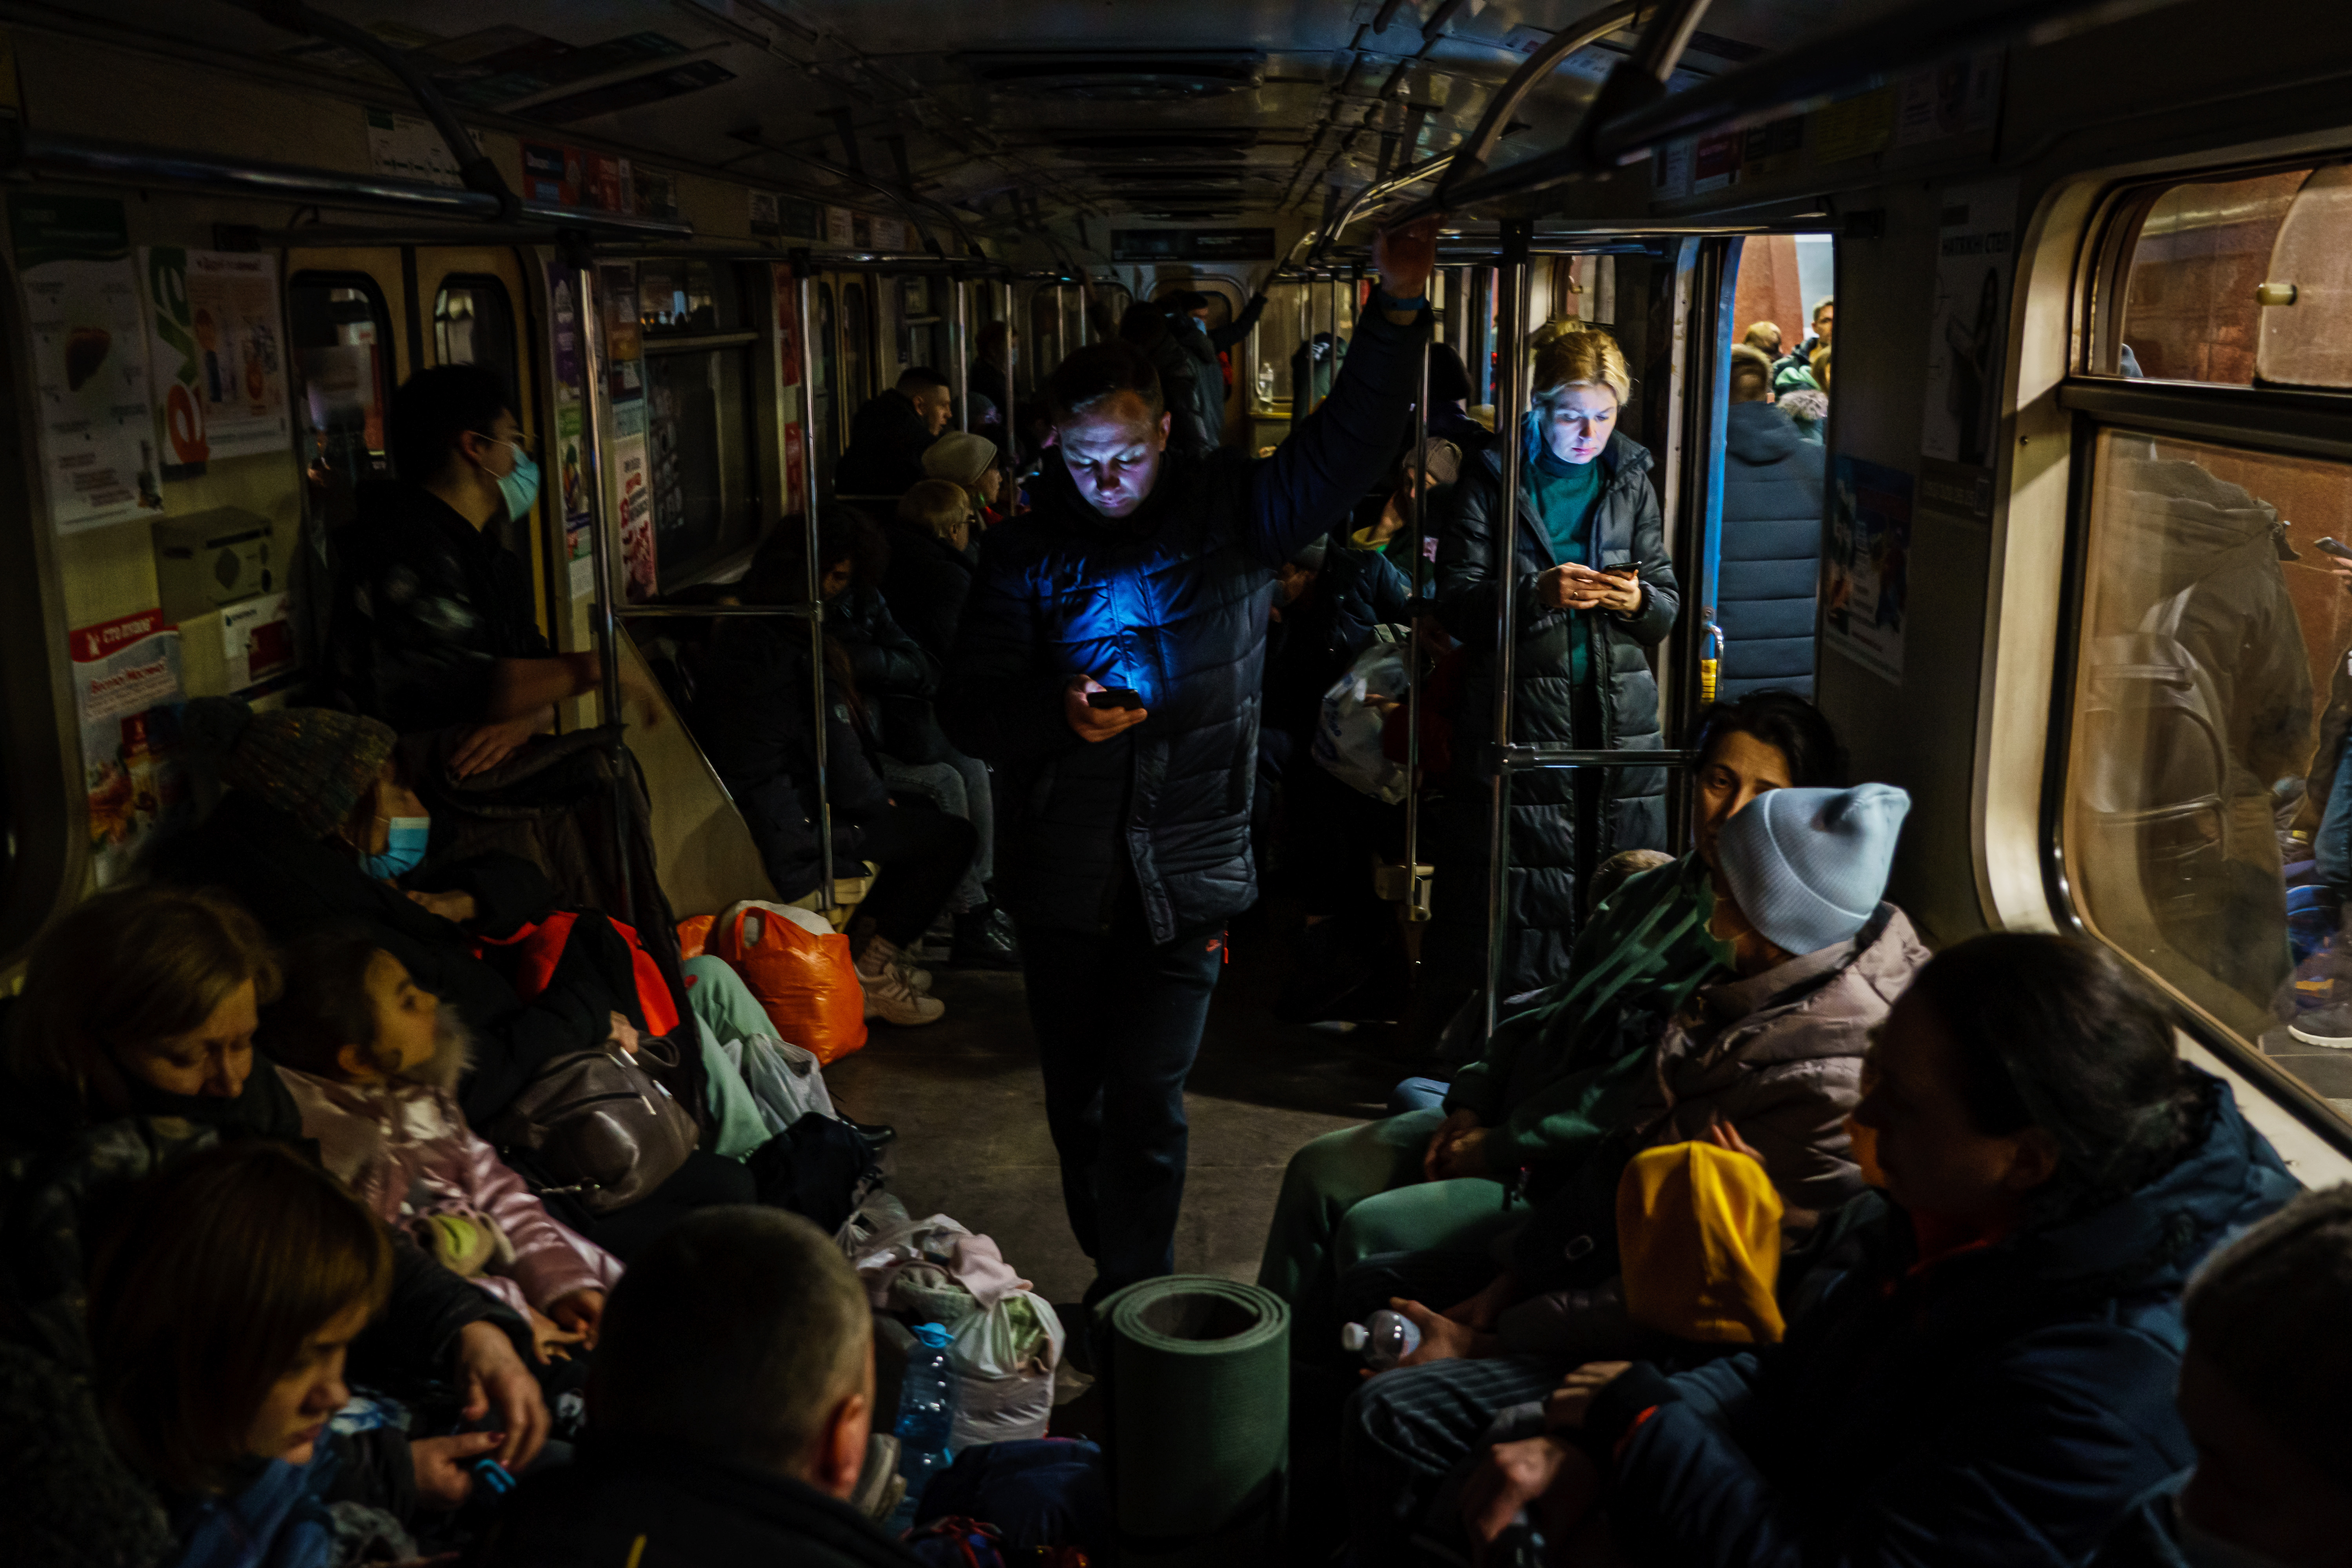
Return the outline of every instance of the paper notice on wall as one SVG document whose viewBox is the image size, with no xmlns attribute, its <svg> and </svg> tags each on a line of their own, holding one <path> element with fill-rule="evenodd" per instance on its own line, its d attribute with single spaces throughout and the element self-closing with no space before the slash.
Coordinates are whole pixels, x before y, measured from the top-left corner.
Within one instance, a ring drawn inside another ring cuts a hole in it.
<svg viewBox="0 0 2352 1568">
<path fill-rule="evenodd" d="M 375 173 L 394 177 L 453 187 L 463 186 L 464 181 L 445 141 L 431 121 L 418 117 L 372 109 L 365 110 L 369 150 Z"/>
<path fill-rule="evenodd" d="M 152 246 L 141 250 L 140 258 L 152 333 L 152 370 L 161 447 L 167 478 L 193 477 L 209 458 L 288 451 L 290 435 L 275 255 L 268 253 L 227 253 Z"/>
<path fill-rule="evenodd" d="M 655 595 L 656 567 L 647 434 L 649 416 L 647 405 L 642 400 L 614 407 L 614 440 L 613 468 L 627 596 L 633 602 L 650 598 Z"/>
<path fill-rule="evenodd" d="M 10 201 L 11 231 L 24 292 L 38 421 L 37 438 L 51 522 L 61 534 L 162 510 L 155 469 L 146 331 L 122 205 L 110 199 L 42 196 L 18 193 Z"/>
<path fill-rule="evenodd" d="M 849 209 L 829 205 L 824 212 L 825 227 L 824 238 L 826 245 L 838 249 L 850 249 L 856 247 L 856 215 Z"/>
<path fill-rule="evenodd" d="M 1930 458 L 1967 466 L 1988 466 L 1998 433 L 2007 312 L 2014 266 L 2014 227 L 2019 187 L 2013 179 L 1948 187 L 1939 195 L 1939 237 L 1928 342 L 1921 452 Z"/>
<path fill-rule="evenodd" d="M 289 615 L 289 595 L 279 591 L 224 606 L 219 615 L 228 689 L 238 692 L 294 669 L 297 657 Z"/>
<path fill-rule="evenodd" d="M 1823 552 L 1821 593 L 1824 644 L 1898 685 L 1902 681 L 1908 557 L 1911 550 L 1914 480 L 1909 472 L 1841 456 L 1837 460 L 1829 535 Z"/>
<path fill-rule="evenodd" d="M 188 788 L 178 753 L 178 720 L 181 688 L 179 636 L 157 609 L 72 632 L 70 639 L 77 715 L 80 734 L 95 879 L 101 887 L 123 879 L 147 841 L 191 815 Z"/>
</svg>

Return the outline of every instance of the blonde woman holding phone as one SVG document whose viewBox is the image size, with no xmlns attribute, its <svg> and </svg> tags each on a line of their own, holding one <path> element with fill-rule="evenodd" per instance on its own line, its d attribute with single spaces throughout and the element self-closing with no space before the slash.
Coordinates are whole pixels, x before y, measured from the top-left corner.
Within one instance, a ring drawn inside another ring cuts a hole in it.
<svg viewBox="0 0 2352 1568">
<path fill-rule="evenodd" d="M 1513 741 L 1571 744 L 1587 749 L 1652 749 L 1662 745 L 1658 695 L 1649 654 L 1675 625 L 1680 595 L 1666 552 L 1649 452 L 1617 430 L 1632 386 L 1623 353 L 1608 332 L 1573 323 L 1536 353 L 1533 405 L 1523 426 L 1512 589 L 1517 597 Z M 1664 847 L 1664 770 L 1643 768 L 1523 773 L 1511 784 L 1508 945 L 1503 968 L 1506 996 L 1559 981 L 1583 910 L 1576 884 L 1579 862 L 1594 867 L 1622 850 Z M 1475 659 L 1456 723 L 1465 736 L 1490 733 L 1496 626 L 1495 536 L 1501 505 L 1500 445 L 1466 462 L 1436 561 L 1439 616 Z M 1447 837 L 1455 875 L 1438 879 L 1440 941 L 1458 986 L 1482 980 L 1486 879 L 1468 872 L 1487 861 L 1487 795 L 1475 748 L 1460 747 Z"/>
</svg>

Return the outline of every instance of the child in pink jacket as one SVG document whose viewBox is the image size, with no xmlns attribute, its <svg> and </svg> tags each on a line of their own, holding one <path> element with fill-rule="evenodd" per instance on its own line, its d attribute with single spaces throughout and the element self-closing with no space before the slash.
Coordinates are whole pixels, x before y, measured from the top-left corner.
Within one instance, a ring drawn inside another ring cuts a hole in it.
<svg viewBox="0 0 2352 1568">
<path fill-rule="evenodd" d="M 287 952 L 285 994 L 265 1016 L 257 1042 L 275 1062 L 300 1110 L 304 1133 L 319 1142 L 323 1165 L 378 1216 L 410 1230 L 430 1253 L 532 1321 L 544 1361 L 549 1343 L 594 1342 L 607 1290 L 623 1272 L 619 1260 L 550 1215 L 541 1201 L 469 1126 L 450 1090 L 464 1068 L 466 1042 L 455 1013 L 415 984 L 400 960 L 361 935 L 311 938 Z"/>
</svg>

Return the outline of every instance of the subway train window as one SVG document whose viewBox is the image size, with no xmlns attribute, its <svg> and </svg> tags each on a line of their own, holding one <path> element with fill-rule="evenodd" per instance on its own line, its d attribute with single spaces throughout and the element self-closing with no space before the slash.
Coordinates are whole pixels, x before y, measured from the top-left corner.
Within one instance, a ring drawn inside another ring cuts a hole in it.
<svg viewBox="0 0 2352 1568">
<path fill-rule="evenodd" d="M 646 367 L 647 451 L 658 584 L 666 594 L 689 585 L 726 564 L 756 540 L 760 529 L 750 422 L 756 333 L 743 330 L 740 295 L 732 268 L 699 261 L 647 261 L 640 264 L 638 298 Z"/>
<path fill-rule="evenodd" d="M 873 392 L 868 377 L 871 330 L 866 287 L 853 280 L 841 286 L 841 356 L 845 415 L 851 417 Z"/>
<path fill-rule="evenodd" d="M 813 482 L 820 489 L 830 489 L 834 466 L 844 447 L 841 366 L 833 286 L 820 281 L 814 288 L 816 321 L 815 351 L 818 385 L 816 395 L 815 425 L 824 434 Z"/>
<path fill-rule="evenodd" d="M 337 523 L 348 521 L 353 487 L 386 473 L 385 405 L 390 374 L 390 312 L 373 279 L 362 274 L 299 273 L 289 282 L 288 306 L 299 392 L 303 447 L 310 495 L 326 510 L 313 512 Z"/>
<path fill-rule="evenodd" d="M 2352 552 L 2336 537 L 2352 531 L 2352 466 L 2109 428 L 2096 441 L 2065 816 L 2066 860 L 2080 910 L 2095 931 L 2221 1022 L 2351 1110 L 2352 1089 L 2331 1011 L 2339 896 L 2352 879 L 2352 771 L 2337 765 L 2352 696 Z"/>
<path fill-rule="evenodd" d="M 446 282 L 436 299 L 434 319 L 436 363 L 483 365 L 497 374 L 511 396 L 517 395 L 519 355 L 513 310 L 503 283 L 492 278 L 457 277 Z"/>
</svg>

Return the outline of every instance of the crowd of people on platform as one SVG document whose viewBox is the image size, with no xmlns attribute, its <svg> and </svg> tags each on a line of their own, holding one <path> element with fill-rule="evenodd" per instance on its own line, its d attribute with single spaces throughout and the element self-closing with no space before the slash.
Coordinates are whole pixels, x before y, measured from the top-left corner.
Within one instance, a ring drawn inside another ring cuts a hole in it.
<svg viewBox="0 0 2352 1568">
<path fill-rule="evenodd" d="M 780 1126 L 742 1067 L 769 1017 L 727 963 L 684 954 L 647 847 L 643 784 L 611 728 L 552 733 L 557 705 L 616 684 L 635 723 L 681 719 L 732 798 L 780 899 L 825 903 L 823 865 L 874 872 L 847 933 L 866 1016 L 899 1026 L 941 1017 L 927 963 L 1022 970 L 1071 1226 L 1097 1279 L 1066 1317 L 1079 1341 L 1105 1293 L 1171 1271 L 1187 1158 L 1183 1094 L 1235 916 L 1286 888 L 1306 917 L 1297 1017 L 1335 1016 L 1327 969 L 1395 936 L 1370 871 L 1402 847 L 1397 810 L 1321 766 L 1327 700 L 1371 650 L 1431 660 L 1422 715 L 1391 702 L 1381 740 L 1431 787 L 1439 892 L 1423 956 L 1447 1017 L 1391 1117 L 1318 1138 L 1289 1161 L 1260 1275 L 1289 1309 L 1296 1440 L 1290 1560 L 1551 1562 L 2335 1563 L 2352 1536 L 2330 1322 L 2352 1308 L 2352 1200 L 2304 1194 L 2221 1080 L 2180 1060 L 2168 1007 L 2106 949 L 2058 936 L 1985 935 L 1933 955 L 1885 892 L 1910 801 L 1890 784 L 1853 782 L 1810 690 L 1811 559 L 1822 472 L 1791 400 L 1827 390 L 1829 301 L 1799 363 L 1734 354 L 1722 613 L 1731 679 L 1690 736 L 1690 853 L 1666 857 L 1664 773 L 1654 764 L 1520 774 L 1498 826 L 1479 734 L 1495 705 L 1494 626 L 1511 596 L 1517 745 L 1661 750 L 1654 653 L 1684 612 L 1645 450 L 1620 430 L 1633 376 L 1607 331 L 1567 323 L 1536 350 L 1525 423 L 1486 432 L 1458 357 L 1429 347 L 1434 223 L 1392 232 L 1329 392 L 1270 456 L 1224 442 L 1214 333 L 1186 297 L 1068 358 L 1016 404 L 1017 338 L 999 331 L 974 366 L 1037 431 L 958 432 L 947 378 L 918 368 L 864 409 L 819 525 L 780 527 L 713 608 L 822 606 L 822 615 L 718 615 L 681 626 L 660 678 L 548 646 L 498 521 L 528 512 L 539 476 L 504 388 L 471 366 L 420 372 L 390 408 L 398 471 L 342 552 L 318 703 L 191 703 L 185 731 L 217 802 L 127 885 L 84 900 L 51 923 L 0 1019 L 0 1498 L 27 1562 L 310 1568 L 458 1552 L 483 1565 L 916 1562 L 864 1505 L 877 1421 L 874 1310 L 835 1239 L 892 1129 L 848 1120 L 802 1053 L 806 1114 Z M 1413 1325 L 1416 1347 L 1367 1379 L 1339 1331 L 1386 1308 Z M 1507 847 L 1508 947 L 1483 950 L 1494 844 Z M 1504 441 L 1518 443 L 1517 514 L 1502 519 Z M 1407 442 L 1428 352 L 1431 440 Z"/>
</svg>

